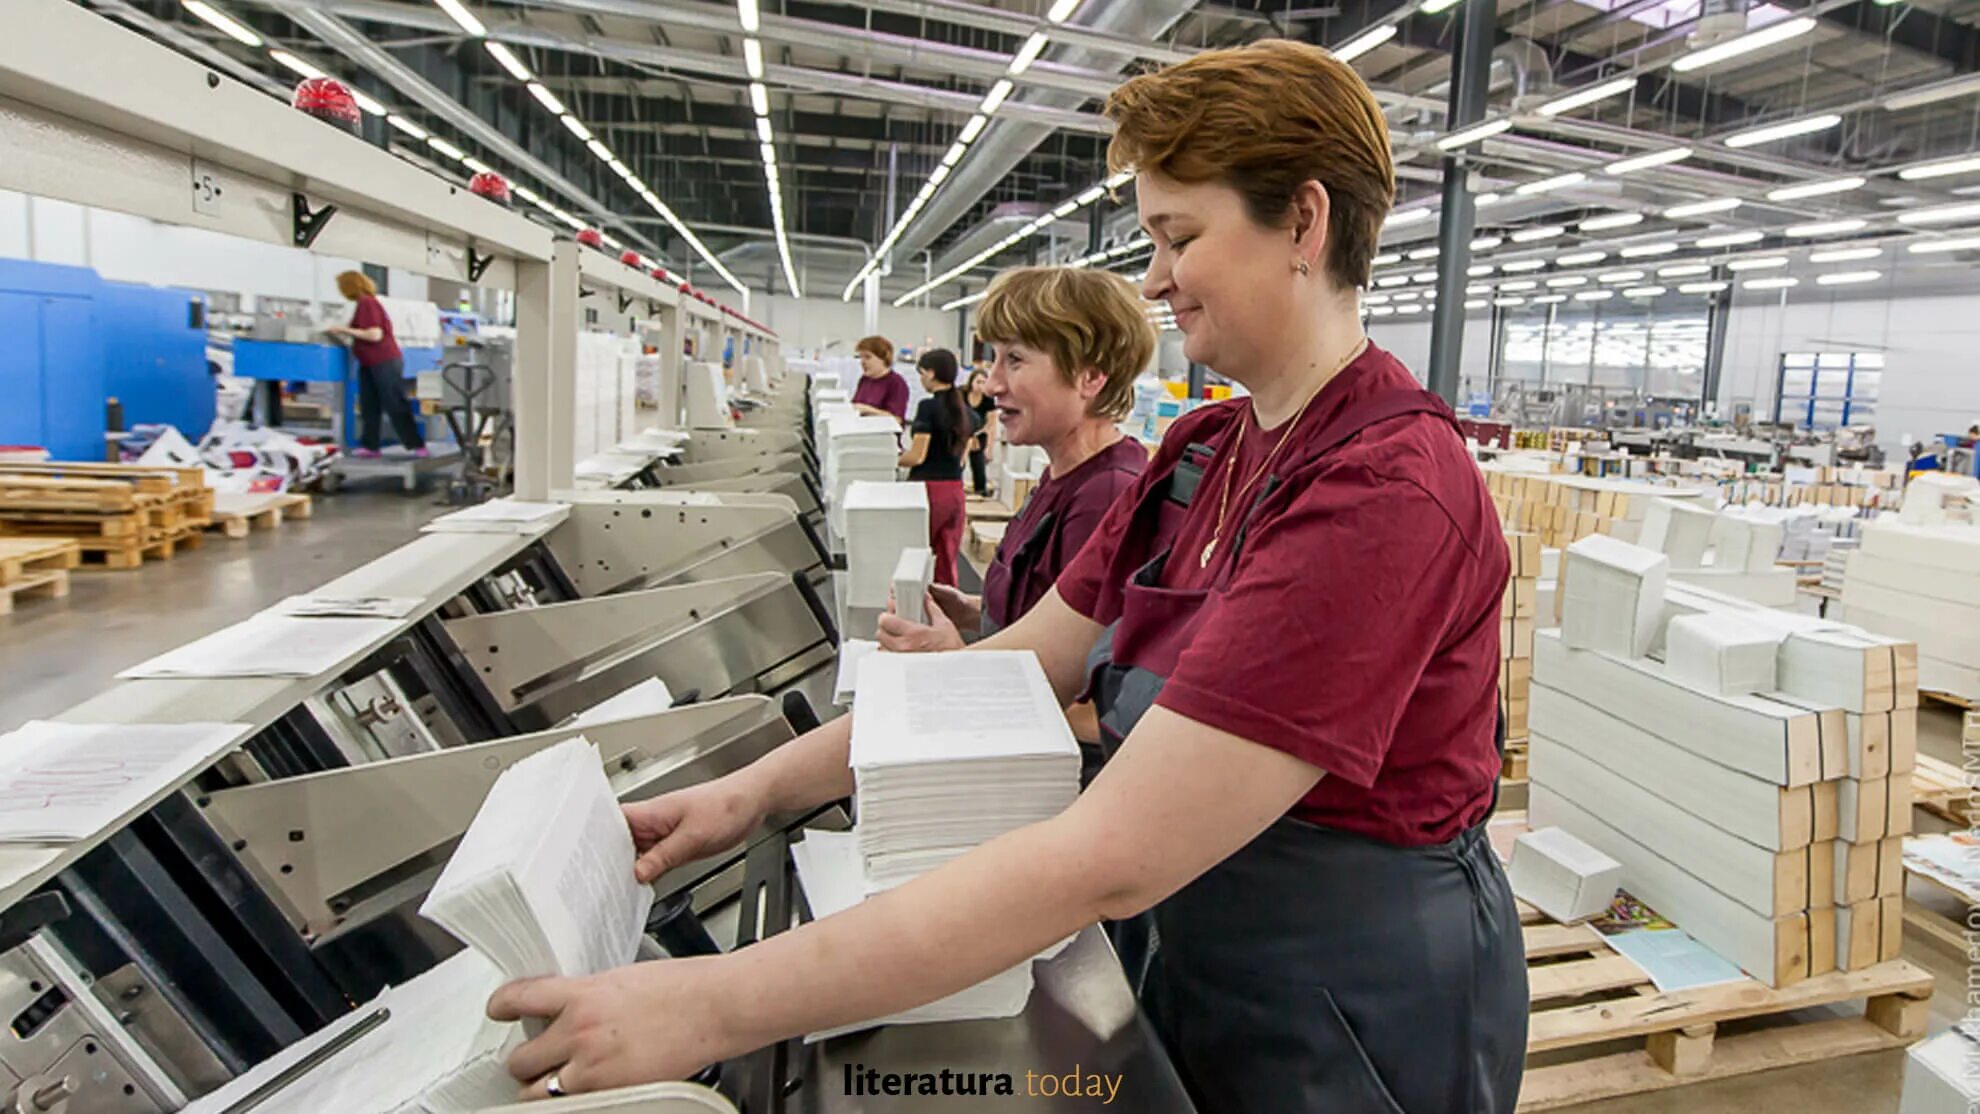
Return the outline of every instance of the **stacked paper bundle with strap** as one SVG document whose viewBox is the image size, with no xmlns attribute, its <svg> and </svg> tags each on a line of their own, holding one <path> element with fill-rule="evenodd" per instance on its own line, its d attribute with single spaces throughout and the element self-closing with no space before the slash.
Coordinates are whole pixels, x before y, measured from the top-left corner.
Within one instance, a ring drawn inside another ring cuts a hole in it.
<svg viewBox="0 0 1980 1114">
<path fill-rule="evenodd" d="M 873 654 L 861 665 L 851 746 L 858 820 L 851 834 L 812 831 L 793 853 L 813 913 L 823 917 L 938 867 L 1005 833 L 1052 817 L 1071 804 L 1078 792 L 1079 751 L 1055 696 L 1036 658 L 1028 652 L 982 652 L 934 654 Z M 1029 960 L 952 996 L 899 1015 L 847 1027 L 1012 1016 L 1022 1010 L 1033 986 Z"/>
</svg>

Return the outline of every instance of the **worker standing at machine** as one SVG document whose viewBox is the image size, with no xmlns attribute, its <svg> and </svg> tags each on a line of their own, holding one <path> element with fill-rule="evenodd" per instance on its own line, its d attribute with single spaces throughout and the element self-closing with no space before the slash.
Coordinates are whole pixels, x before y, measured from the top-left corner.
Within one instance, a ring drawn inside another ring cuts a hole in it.
<svg viewBox="0 0 1980 1114">
<path fill-rule="evenodd" d="M 929 511 L 930 547 L 934 557 L 934 583 L 952 588 L 957 584 L 957 565 L 965 520 L 966 500 L 962 477 L 963 461 L 976 425 L 957 385 L 959 366 L 955 354 L 943 348 L 925 352 L 917 362 L 921 383 L 928 396 L 920 401 L 910 428 L 910 441 L 899 457 L 899 465 L 908 469 L 907 479 L 926 486 Z"/>
<path fill-rule="evenodd" d="M 868 336 L 858 341 L 855 350 L 861 369 L 861 379 L 851 399 L 856 411 L 862 414 L 891 416 L 898 422 L 905 424 L 910 393 L 906 380 L 891 368 L 895 347 L 886 337 Z"/>
<path fill-rule="evenodd" d="M 327 335 L 348 337 L 358 367 L 360 446 L 353 455 L 368 458 L 380 457 L 381 413 L 389 417 L 400 443 L 419 458 L 429 454 L 405 393 L 403 356 L 395 338 L 392 321 L 377 296 L 376 283 L 359 271 L 344 271 L 335 278 L 341 295 L 356 305 L 349 325 L 328 325 L 323 330 Z"/>
<path fill-rule="evenodd" d="M 964 396 L 969 408 L 975 419 L 976 432 L 972 440 L 969 456 L 972 490 L 980 499 L 989 497 L 988 470 L 990 448 L 997 436 L 995 399 L 987 387 L 988 370 L 977 366 L 970 371 Z"/>
<path fill-rule="evenodd" d="M 1140 1000 L 1203 1114 L 1511 1114 L 1522 1078 L 1528 1001 L 1522 939 L 1511 891 L 1483 832 L 1497 777 L 1498 616 L 1509 562 L 1495 511 L 1446 406 L 1362 334 L 1358 303 L 1395 190 L 1387 127 L 1381 107 L 1352 68 L 1316 46 L 1272 41 L 1210 51 L 1123 84 L 1109 99 L 1111 169 L 1136 169 L 1138 218 L 1155 245 L 1142 294 L 1173 309 L 1189 356 L 1244 386 L 1249 395 L 1187 414 L 1044 600 L 982 647 L 1034 652 L 1063 701 L 1091 692 L 1112 756 L 1094 783 L 1057 817 L 1005 835 L 857 906 L 723 956 L 643 964 L 587 978 L 524 980 L 495 993 L 492 1015 L 552 1019 L 508 1064 L 532 1096 L 669 1078 L 791 1036 L 900 1011 L 970 986 L 1097 921 L 1154 909 L 1161 944 Z M 801 811 L 853 792 L 847 715 L 723 778 L 627 807 L 643 879 L 740 842 L 767 814 Z"/>
<path fill-rule="evenodd" d="M 1133 486 L 1148 460 L 1147 450 L 1117 427 L 1132 405 L 1134 379 L 1148 367 L 1157 337 L 1131 287 L 1122 278 L 1101 270 L 1039 267 L 1008 271 L 994 279 L 976 314 L 977 335 L 993 347 L 994 357 L 984 387 L 1011 445 L 1040 445 L 1049 467 L 1008 526 L 985 575 L 983 595 L 968 595 L 946 586 L 931 588 L 930 624 L 915 624 L 892 613 L 881 616 L 878 639 L 883 649 L 896 652 L 950 651 L 1009 626 L 1041 600 L 1091 536 L 1116 498 Z M 1087 781 L 1100 765 L 1098 729 L 1089 704 L 1080 703 L 1070 711 L 1075 732 L 1080 738 Z"/>
</svg>

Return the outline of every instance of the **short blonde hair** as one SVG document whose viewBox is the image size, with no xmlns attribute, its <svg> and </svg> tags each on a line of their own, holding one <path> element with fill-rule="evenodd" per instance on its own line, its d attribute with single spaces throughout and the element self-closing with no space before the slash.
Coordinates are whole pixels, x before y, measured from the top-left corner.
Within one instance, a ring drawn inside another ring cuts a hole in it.
<svg viewBox="0 0 1980 1114">
<path fill-rule="evenodd" d="M 355 301 L 362 296 L 376 296 L 378 292 L 374 281 L 360 271 L 348 270 L 337 275 L 335 280 L 340 292 L 345 299 Z"/>
<path fill-rule="evenodd" d="M 1067 384 L 1075 384 L 1084 369 L 1097 368 L 1106 380 L 1088 413 L 1115 419 L 1126 417 L 1133 405 L 1133 380 L 1150 366 L 1158 338 L 1141 302 L 1126 280 L 1108 271 L 1060 267 L 1030 267 L 1006 271 L 994 279 L 976 313 L 976 335 L 990 344 L 1022 343 L 1049 353 Z"/>
<path fill-rule="evenodd" d="M 1367 286 L 1382 227 L 1395 198 L 1395 175 L 1387 125 L 1378 102 L 1355 70 L 1320 47 L 1282 40 L 1266 40 L 1235 48 L 1206 50 L 1181 63 L 1128 80 L 1110 95 L 1103 111 L 1118 126 L 1108 150 L 1109 168 L 1151 170 L 1184 183 L 1220 182 L 1242 193 L 1252 219 L 1271 228 L 1285 225 L 1296 189 L 1311 179 L 1323 184 L 1329 196 L 1328 251 L 1322 267 L 1337 282 L 1349 288 Z"/>
<path fill-rule="evenodd" d="M 876 335 L 863 338 L 856 343 L 855 354 L 866 353 L 874 355 L 880 362 L 892 366 L 895 349 L 892 342 L 884 337 Z"/>
</svg>

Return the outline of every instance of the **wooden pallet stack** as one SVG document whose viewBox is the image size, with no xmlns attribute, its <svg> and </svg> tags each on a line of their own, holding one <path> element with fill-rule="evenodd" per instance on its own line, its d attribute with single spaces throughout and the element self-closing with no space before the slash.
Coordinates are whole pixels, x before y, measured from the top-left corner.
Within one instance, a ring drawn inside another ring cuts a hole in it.
<svg viewBox="0 0 1980 1114">
<path fill-rule="evenodd" d="M 1601 932 L 1587 925 L 1561 925 L 1521 902 L 1519 908 L 1528 966 L 1530 1006 L 1527 1067 L 1517 1108 L 1522 1114 L 1907 1045 L 1925 1036 L 1933 984 L 1929 971 L 1897 958 L 1854 972 L 1833 971 L 1778 989 L 1751 979 L 1681 991 L 1660 992 L 1638 965 L 1614 951 Z M 1862 1002 L 1861 1015 L 1815 1009 Z M 1620 1041 L 1641 1042 L 1617 1052 Z"/>
<path fill-rule="evenodd" d="M 69 593 L 69 570 L 80 564 L 80 546 L 68 539 L 38 539 L 0 538 L 0 616 L 13 611 L 16 600 L 30 597 L 63 598 Z"/>
<path fill-rule="evenodd" d="M 291 519 L 309 519 L 313 513 L 312 497 L 305 493 L 285 493 L 222 493 L 214 497 L 214 506 L 208 528 L 231 538 L 244 538 L 256 530 L 271 530 Z"/>
<path fill-rule="evenodd" d="M 1506 532 L 1510 563 L 1510 574 L 1501 611 L 1501 664 L 1499 691 L 1506 724 L 1506 744 L 1502 776 L 1515 782 L 1526 777 L 1529 694 L 1532 672 L 1532 655 L 1538 596 L 1537 589 L 1542 549 L 1538 535 L 1528 533 Z"/>
<path fill-rule="evenodd" d="M 1782 988 L 1838 970 L 1857 971 L 1898 957 L 1903 919 L 1902 836 L 1911 830 L 1911 776 L 1916 754 L 1917 658 L 1914 646 L 1643 576 L 1602 578 L 1590 550 L 1568 552 L 1568 583 L 1657 593 L 1646 613 L 1636 603 L 1571 595 L 1564 601 L 1563 628 L 1536 636 L 1531 712 L 1529 811 L 1533 824 L 1561 827 L 1625 865 L 1625 888 L 1762 983 Z M 1601 615 L 1651 614 L 1658 623 L 1646 649 L 1591 644 L 1579 607 Z"/>
<path fill-rule="evenodd" d="M 147 559 L 168 559 L 179 549 L 198 548 L 213 514 L 213 492 L 206 486 L 203 470 L 196 468 L 156 468 L 109 464 L 52 462 L 0 465 L 0 537 L 74 539 L 86 562 L 96 562 L 113 569 L 137 568 Z"/>
</svg>

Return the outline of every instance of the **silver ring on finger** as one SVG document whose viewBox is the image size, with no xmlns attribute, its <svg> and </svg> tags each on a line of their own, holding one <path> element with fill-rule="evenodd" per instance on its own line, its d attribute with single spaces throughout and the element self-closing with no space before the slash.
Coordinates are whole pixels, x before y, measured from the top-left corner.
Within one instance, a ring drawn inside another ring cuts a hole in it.
<svg viewBox="0 0 1980 1114">
<path fill-rule="evenodd" d="M 563 1097 L 568 1094 L 561 1082 L 559 1073 L 553 1072 L 545 1079 L 545 1091 L 551 1097 Z"/>
</svg>

